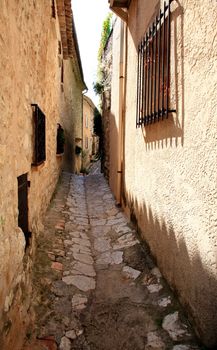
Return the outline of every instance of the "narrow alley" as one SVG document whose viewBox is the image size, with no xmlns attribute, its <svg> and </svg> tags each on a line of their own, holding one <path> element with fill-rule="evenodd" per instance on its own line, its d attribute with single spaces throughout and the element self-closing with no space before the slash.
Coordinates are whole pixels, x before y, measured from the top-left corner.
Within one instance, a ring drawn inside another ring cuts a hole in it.
<svg viewBox="0 0 217 350">
<path fill-rule="evenodd" d="M 217 348 L 217 126 L 216 120 L 217 92 L 217 0 L 57 0 L 35 1 L 2 0 L 1 4 L 0 23 L 0 129 L 0 350 L 213 350 Z"/>
<path fill-rule="evenodd" d="M 77 349 L 105 350 L 170 349 L 177 350 L 200 349 L 194 334 L 177 301 L 149 255 L 147 249 L 138 241 L 135 229 L 128 221 L 121 209 L 117 208 L 112 194 L 103 176 L 93 169 L 94 175 L 82 176 L 77 176 L 64 172 L 44 221 L 44 227 L 38 239 L 33 275 L 34 297 L 32 303 L 32 323 L 28 330 L 24 350 L 58 349 L 63 350 Z"/>
</svg>

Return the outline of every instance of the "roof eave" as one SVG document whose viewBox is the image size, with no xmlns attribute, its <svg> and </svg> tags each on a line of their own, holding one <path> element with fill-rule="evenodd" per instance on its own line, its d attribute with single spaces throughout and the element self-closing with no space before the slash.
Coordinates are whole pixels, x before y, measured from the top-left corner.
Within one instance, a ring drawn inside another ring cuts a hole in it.
<svg viewBox="0 0 217 350">
<path fill-rule="evenodd" d="M 110 9 L 119 17 L 125 22 L 127 22 L 128 18 L 128 9 L 130 5 L 131 1 L 132 0 L 108 0 L 108 1 L 110 5 Z"/>
<path fill-rule="evenodd" d="M 57 11 L 59 20 L 61 37 L 62 44 L 63 50 L 63 59 L 73 58 L 79 74 L 80 79 L 82 86 L 82 91 L 88 88 L 87 87 L 84 81 L 83 71 L 82 66 L 80 55 L 79 47 L 77 37 L 74 20 L 72 10 L 71 4 L 71 0 L 57 0 Z"/>
<path fill-rule="evenodd" d="M 113 8 L 126 8 L 128 9 L 130 5 L 131 0 L 108 0 L 109 4 L 110 2 L 110 7 Z"/>
</svg>

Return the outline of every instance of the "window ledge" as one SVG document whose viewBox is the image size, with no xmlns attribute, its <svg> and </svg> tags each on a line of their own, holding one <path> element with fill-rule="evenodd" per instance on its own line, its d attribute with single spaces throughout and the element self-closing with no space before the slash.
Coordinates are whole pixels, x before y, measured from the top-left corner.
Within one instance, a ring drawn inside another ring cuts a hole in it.
<svg viewBox="0 0 217 350">
<path fill-rule="evenodd" d="M 45 165 L 45 161 L 42 162 L 37 164 L 32 163 L 31 166 L 31 168 L 35 170 L 39 170 L 43 168 Z"/>
</svg>

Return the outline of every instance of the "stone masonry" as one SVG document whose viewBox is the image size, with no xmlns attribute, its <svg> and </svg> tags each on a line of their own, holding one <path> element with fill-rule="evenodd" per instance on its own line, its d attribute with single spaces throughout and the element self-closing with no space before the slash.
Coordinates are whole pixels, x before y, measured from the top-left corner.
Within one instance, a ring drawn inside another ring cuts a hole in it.
<svg viewBox="0 0 217 350">
<path fill-rule="evenodd" d="M 27 333 L 24 350 L 58 349 L 63 350 L 77 349 L 110 350 L 130 350 L 134 349 L 157 350 L 171 349 L 176 350 L 200 349 L 201 348 L 188 321 L 158 269 L 153 262 L 147 250 L 138 240 L 134 227 L 129 223 L 121 209 L 116 207 L 114 199 L 106 182 L 101 174 L 90 175 L 86 177 L 72 175 L 64 173 L 44 222 L 44 229 L 39 238 L 33 277 L 34 294 L 32 305 L 32 324 Z"/>
<path fill-rule="evenodd" d="M 82 92 L 86 87 L 84 81 L 70 0 L 25 1 L 9 0 L 1 0 L 0 27 L 0 89 L 1 93 L 0 100 L 0 215 L 0 349 L 10 350 L 22 344 L 28 319 L 31 290 L 30 279 L 38 233 L 40 231 L 41 221 L 47 209 L 58 181 L 62 168 L 73 172 L 77 163 L 75 156 L 75 143 L 82 139 Z M 58 123 L 64 128 L 65 142 L 64 153 L 57 155 L 57 137 Z M 45 116 L 45 123 L 38 122 L 41 118 L 35 114 L 36 104 Z"/>
</svg>

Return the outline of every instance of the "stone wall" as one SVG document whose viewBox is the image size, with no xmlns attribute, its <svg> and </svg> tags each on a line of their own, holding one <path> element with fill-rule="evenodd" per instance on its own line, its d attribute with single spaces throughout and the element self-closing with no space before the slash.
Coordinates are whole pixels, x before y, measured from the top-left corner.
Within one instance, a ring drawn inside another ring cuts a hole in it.
<svg viewBox="0 0 217 350">
<path fill-rule="evenodd" d="M 103 53 L 102 60 L 102 67 L 104 75 L 104 91 L 102 95 L 102 138 L 101 142 L 102 144 L 101 159 L 101 163 L 102 171 L 107 180 L 109 180 L 109 175 L 110 153 L 110 125 L 111 93 L 112 71 L 112 59 L 113 37 L 113 28 L 109 37 Z"/>
<path fill-rule="evenodd" d="M 89 168 L 90 162 L 92 158 L 93 148 L 93 135 L 94 111 L 95 107 L 92 101 L 89 97 L 85 96 L 83 98 L 83 135 L 82 156 L 82 167 L 84 170 Z"/>
<path fill-rule="evenodd" d="M 103 173 L 107 180 L 109 180 L 109 174 L 110 154 L 110 117 L 111 97 L 111 90 L 108 90 L 103 93 L 102 100 L 102 107 L 103 105 L 102 112 L 102 141 L 101 162 L 101 168 Z"/>
<path fill-rule="evenodd" d="M 65 137 L 65 148 L 63 158 L 63 170 L 74 173 L 75 172 L 80 172 L 81 165 L 80 156 L 75 156 L 75 146 L 77 145 L 82 146 L 82 105 L 83 97 L 82 93 L 83 87 L 76 74 L 74 70 L 74 64 L 72 59 L 63 59 L 64 69 L 64 85 L 62 89 L 62 94 L 61 98 L 62 104 L 62 111 L 61 116 L 62 124 L 64 129 Z"/>
<path fill-rule="evenodd" d="M 137 225 L 143 238 L 149 245 L 151 251 L 165 277 L 176 291 L 194 323 L 198 333 L 206 345 L 214 348 L 217 343 L 217 318 L 216 314 L 217 300 L 217 273 L 216 248 L 217 244 L 216 227 L 216 184 L 217 172 L 216 163 L 217 141 L 216 137 L 217 131 L 215 111 L 217 103 L 216 93 L 217 63 L 216 57 L 217 47 L 217 19 L 216 4 L 208 0 L 182 0 L 172 3 L 171 73 L 170 106 L 178 111 L 170 115 L 168 119 L 142 128 L 136 128 L 137 72 L 137 47 L 147 28 L 152 22 L 164 1 L 133 0 L 128 11 L 126 98 L 124 160 L 124 173 L 123 178 L 125 190 L 122 194 L 126 204 L 126 210 Z M 117 177 L 117 164 L 115 158 L 111 159 L 113 150 L 111 148 L 110 159 L 110 176 Z M 117 102 L 114 98 L 111 108 L 114 118 L 114 129 L 119 123 L 117 108 Z M 113 56 L 113 66 L 118 64 L 118 57 Z M 120 43 L 116 39 L 113 43 L 118 48 Z M 111 186 L 116 196 L 116 187 Z"/>
<path fill-rule="evenodd" d="M 63 93 L 61 86 L 61 58 L 59 54 L 59 48 L 61 40 L 58 18 L 56 12 L 56 18 L 52 18 L 51 2 L 28 1 L 22 4 L 18 1 L 3 1 L 1 3 L 0 28 L 0 47 L 1 51 L 0 64 L 0 87 L 1 91 L 0 104 L 0 182 L 1 186 L 0 197 L 0 278 L 1 282 L 0 295 L 0 349 L 18 349 L 22 341 L 28 321 L 28 312 L 31 296 L 31 285 L 30 274 L 38 230 L 42 229 L 41 220 L 50 200 L 57 183 L 61 168 L 61 157 L 56 157 L 56 143 L 57 123 L 63 124 L 66 118 L 81 118 L 82 99 L 81 92 L 82 88 L 80 83 L 76 85 L 79 79 L 73 77 L 73 60 L 64 60 L 65 71 Z M 38 167 L 31 166 L 33 160 L 34 142 L 34 136 L 33 117 L 31 104 L 36 103 L 46 116 L 46 161 Z M 18 226 L 18 182 L 17 177 L 27 173 L 29 183 L 28 194 L 28 212 L 29 230 L 32 234 L 30 245 L 25 251 L 26 244 L 23 232 Z M 68 115 L 72 109 L 72 102 L 74 111 Z M 74 135 L 69 137 L 73 139 Z"/>
</svg>

